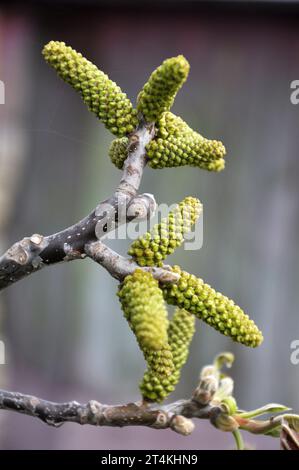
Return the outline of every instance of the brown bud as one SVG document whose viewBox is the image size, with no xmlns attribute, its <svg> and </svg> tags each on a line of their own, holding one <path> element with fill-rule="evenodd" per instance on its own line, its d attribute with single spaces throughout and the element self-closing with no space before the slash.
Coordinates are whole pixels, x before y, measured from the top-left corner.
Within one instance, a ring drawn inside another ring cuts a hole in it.
<svg viewBox="0 0 299 470">
<path fill-rule="evenodd" d="M 207 405 L 213 398 L 217 390 L 218 386 L 218 380 L 212 375 L 210 375 L 201 380 L 198 386 L 195 390 L 193 395 L 193 399 L 197 402 L 202 405 Z"/>
<path fill-rule="evenodd" d="M 180 434 L 185 436 L 190 435 L 193 431 L 195 427 L 194 423 L 191 420 L 180 415 L 176 415 L 172 420 L 170 425 L 171 429 Z"/>
</svg>

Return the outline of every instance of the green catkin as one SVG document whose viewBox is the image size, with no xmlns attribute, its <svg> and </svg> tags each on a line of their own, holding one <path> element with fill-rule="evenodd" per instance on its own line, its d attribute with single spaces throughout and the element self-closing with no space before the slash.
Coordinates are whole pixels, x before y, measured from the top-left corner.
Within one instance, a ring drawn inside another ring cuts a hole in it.
<svg viewBox="0 0 299 470">
<path fill-rule="evenodd" d="M 174 315 L 169 325 L 168 330 L 169 343 L 170 343 L 173 356 L 173 359 L 176 370 L 180 371 L 182 367 L 185 363 L 188 356 L 189 351 L 189 347 L 192 339 L 195 332 L 195 317 L 185 310 L 183 309 L 176 308 Z"/>
<path fill-rule="evenodd" d="M 167 310 L 164 301 L 162 292 L 159 287 L 158 281 L 154 279 L 151 273 L 137 269 L 132 275 L 128 275 L 121 286 L 118 295 L 123 309 L 124 315 L 136 337 L 139 345 L 146 357 L 150 357 L 151 353 L 160 352 L 160 350 L 168 345 L 168 340 L 167 331 L 168 325 Z"/>
<path fill-rule="evenodd" d="M 176 137 L 192 135 L 194 132 L 183 119 L 177 116 L 171 112 L 164 112 L 161 116 L 159 120 L 156 124 L 157 133 L 157 137 L 160 138 L 166 139 L 171 136 Z"/>
<path fill-rule="evenodd" d="M 222 294 L 217 292 L 210 286 L 197 277 L 186 272 L 182 271 L 180 267 L 176 266 L 172 269 L 181 276 L 178 283 L 173 285 L 167 284 L 161 286 L 165 299 L 168 303 L 185 309 L 214 328 L 221 333 L 232 338 L 236 342 L 252 347 L 257 347 L 262 343 L 263 339 L 262 334 L 252 320 L 245 314 L 243 310 L 232 301 Z"/>
<path fill-rule="evenodd" d="M 224 145 L 219 141 L 206 139 L 201 135 L 193 130 L 180 118 L 169 112 L 163 114 L 157 126 L 157 137 L 147 146 L 147 153 L 149 160 L 149 166 L 155 169 L 170 167 L 187 166 L 185 165 L 193 166 L 210 171 L 221 171 L 225 165 L 224 157 L 226 152 Z"/>
<path fill-rule="evenodd" d="M 193 166 L 210 171 L 220 171 L 224 169 L 225 163 L 224 159 L 226 152 L 224 145 L 219 141 L 206 139 L 201 135 L 193 130 L 180 118 L 169 112 L 164 112 L 157 124 L 157 134 L 155 139 L 148 144 L 147 149 L 147 154 L 149 161 L 149 166 L 154 169 L 185 166 Z M 113 163 L 120 169 L 123 167 L 123 163 L 127 156 L 127 151 L 128 139 L 117 139 L 112 142 L 110 149 L 110 157 Z"/>
<path fill-rule="evenodd" d="M 151 231 L 143 235 L 133 242 L 128 252 L 140 266 L 162 266 L 165 258 L 174 252 L 176 248 L 180 247 L 184 241 L 184 237 L 186 233 L 190 232 L 192 226 L 198 218 L 202 210 L 202 205 L 198 199 L 191 197 L 187 197 L 171 211 L 166 218 L 162 219 L 161 223 L 155 225 Z"/>
<path fill-rule="evenodd" d="M 179 56 L 167 59 L 153 72 L 139 94 L 137 100 L 137 108 L 143 115 L 148 122 L 154 122 L 159 119 L 163 112 L 168 111 L 172 106 L 177 93 L 188 77 L 190 67 L 188 62 L 181 54 Z"/>
<path fill-rule="evenodd" d="M 148 148 L 147 153 L 149 160 L 149 166 L 153 169 L 159 169 L 186 166 L 194 166 L 209 171 L 214 171 L 218 172 L 224 169 L 225 165 L 225 161 L 223 157 L 225 151 L 222 143 L 217 141 L 213 141 L 206 139 L 200 139 L 191 136 L 190 138 L 177 138 L 171 137 L 166 140 L 162 139 L 158 139 L 152 142 L 152 145 Z"/>
<path fill-rule="evenodd" d="M 174 365 L 172 352 L 171 347 L 167 342 L 159 351 L 155 351 L 145 350 L 144 352 L 144 356 L 146 360 L 149 370 L 151 370 L 153 374 L 161 380 L 169 379 L 174 370 Z"/>
<path fill-rule="evenodd" d="M 63 80 L 71 85 L 78 91 L 90 110 L 95 114 L 114 135 L 121 137 L 128 134 L 134 130 L 138 123 L 137 114 L 128 98 L 114 82 L 110 80 L 108 76 L 101 71 L 92 63 L 83 57 L 82 54 L 67 46 L 64 42 L 51 41 L 43 48 L 43 54 L 46 61 L 56 70 L 58 74 Z"/>
<path fill-rule="evenodd" d="M 172 392 L 179 381 L 181 370 L 187 359 L 189 353 L 189 349 L 195 330 L 195 317 L 186 311 L 187 310 L 177 308 L 171 321 L 170 322 L 168 330 L 168 339 L 173 358 L 174 370 L 170 376 L 162 379 L 157 375 L 153 369 L 149 368 L 145 373 L 142 381 L 140 384 L 140 388 L 143 398 L 159 402 L 162 401 Z"/>
</svg>

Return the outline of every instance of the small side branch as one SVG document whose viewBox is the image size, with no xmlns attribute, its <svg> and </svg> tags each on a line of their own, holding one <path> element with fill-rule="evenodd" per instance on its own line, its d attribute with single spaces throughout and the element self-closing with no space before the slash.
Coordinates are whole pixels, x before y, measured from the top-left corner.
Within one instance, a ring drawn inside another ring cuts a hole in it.
<svg viewBox="0 0 299 470">
<path fill-rule="evenodd" d="M 105 268 L 110 274 L 113 277 L 119 281 L 121 281 L 128 275 L 133 273 L 138 268 L 152 273 L 153 277 L 162 283 L 176 283 L 179 279 L 179 275 L 170 270 L 168 266 L 160 267 L 141 267 L 131 259 L 126 258 L 120 255 L 99 241 L 84 246 L 86 255 Z"/>
</svg>

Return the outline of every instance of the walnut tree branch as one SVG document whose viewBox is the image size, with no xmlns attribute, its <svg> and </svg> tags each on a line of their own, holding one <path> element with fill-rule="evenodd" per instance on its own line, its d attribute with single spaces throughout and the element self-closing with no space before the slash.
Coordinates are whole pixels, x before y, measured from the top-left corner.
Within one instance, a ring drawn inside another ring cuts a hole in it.
<svg viewBox="0 0 299 470">
<path fill-rule="evenodd" d="M 223 416 L 227 417 L 227 411 L 223 407 L 216 394 L 223 386 L 223 381 L 219 380 L 219 370 L 228 354 L 217 355 L 217 361 L 214 365 L 203 368 L 200 375 L 199 382 L 193 393 L 191 398 L 179 400 L 168 404 L 158 404 L 149 400 L 121 405 L 105 405 L 93 400 L 85 404 L 80 404 L 75 401 L 64 403 L 55 403 L 32 396 L 10 391 L 0 390 L 0 409 L 14 411 L 38 418 L 49 425 L 58 426 L 66 422 L 70 422 L 100 426 L 112 426 L 116 427 L 133 426 L 145 426 L 157 429 L 165 429 L 169 428 L 183 435 L 189 435 L 194 428 L 193 418 L 204 419 L 209 419 L 212 424 L 220 429 L 224 425 L 218 426 L 219 419 Z"/>
<path fill-rule="evenodd" d="M 250 419 L 263 414 L 278 413 L 289 409 L 281 405 L 270 404 L 249 412 L 239 411 L 236 402 L 232 395 L 233 387 L 233 380 L 225 374 L 221 374 L 221 370 L 224 365 L 229 366 L 233 357 L 230 353 L 221 353 L 215 359 L 213 364 L 203 367 L 200 374 L 198 384 L 190 398 L 178 400 L 167 404 L 161 404 L 148 400 L 118 405 L 106 405 L 94 400 L 81 404 L 75 401 L 56 403 L 29 395 L 12 391 L 0 390 L 0 410 L 12 411 L 30 416 L 39 419 L 49 425 L 57 427 L 67 422 L 77 423 L 83 425 L 87 424 L 97 426 L 121 427 L 132 426 L 143 426 L 156 429 L 170 429 L 182 435 L 186 436 L 192 433 L 195 427 L 193 419 L 206 419 L 221 432 L 229 432 L 239 436 L 238 440 L 242 443 L 241 429 L 253 434 L 263 434 L 277 436 L 281 432 L 281 446 L 286 449 L 297 449 L 299 445 L 299 435 L 298 431 L 299 419 L 298 415 L 287 413 L 271 416 L 265 420 Z M 239 446 L 238 449 L 243 449 L 243 445 Z"/>
<path fill-rule="evenodd" d="M 144 402 L 113 406 L 111 405 L 105 405 L 93 400 L 85 404 L 80 404 L 75 401 L 64 403 L 55 403 L 32 396 L 10 391 L 0 390 L 0 409 L 13 411 L 31 416 L 39 419 L 49 425 L 59 426 L 66 422 L 70 422 L 100 426 L 124 427 L 125 426 L 145 426 L 157 429 L 165 429 L 169 428 L 183 435 L 188 435 L 193 431 L 194 427 L 191 418 L 209 419 L 220 411 L 218 405 L 201 405 L 192 398 L 188 400 L 180 400 L 170 404 L 164 405 L 151 404 Z"/>
<path fill-rule="evenodd" d="M 99 204 L 90 214 L 76 224 L 50 236 L 45 236 L 37 234 L 25 238 L 11 246 L 0 258 L 0 290 L 37 271 L 46 266 L 62 262 L 85 258 L 86 254 L 84 249 L 87 244 L 98 240 L 110 231 L 125 223 L 135 219 L 148 218 L 155 211 L 155 200 L 151 194 L 137 195 L 146 162 L 146 146 L 153 139 L 155 132 L 154 125 L 146 123 L 141 117 L 139 126 L 129 139 L 128 156 L 125 162 L 121 180 L 116 190 L 112 196 Z"/>
</svg>

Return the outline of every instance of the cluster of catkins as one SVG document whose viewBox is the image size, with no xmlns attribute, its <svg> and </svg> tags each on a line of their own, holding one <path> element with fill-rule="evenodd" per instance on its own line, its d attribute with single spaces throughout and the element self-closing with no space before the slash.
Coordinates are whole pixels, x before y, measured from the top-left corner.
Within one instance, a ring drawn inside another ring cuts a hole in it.
<svg viewBox="0 0 299 470">
<path fill-rule="evenodd" d="M 71 85 L 81 94 L 82 98 L 89 108 L 117 138 L 112 143 L 110 149 L 110 158 L 115 165 L 121 169 L 127 156 L 128 135 L 137 127 L 139 111 L 148 122 L 155 122 L 157 134 L 155 139 L 148 145 L 147 152 L 150 167 L 155 168 L 175 167 L 186 165 L 196 166 L 208 170 L 221 171 L 224 167 L 225 147 L 221 142 L 207 139 L 193 130 L 180 118 L 169 112 L 177 93 L 187 78 L 190 68 L 186 59 L 181 55 L 164 61 L 152 74 L 138 96 L 136 110 L 122 89 L 91 62 L 63 42 L 51 41 L 44 47 L 43 54 L 47 62 L 54 67 L 61 78 Z"/>
<path fill-rule="evenodd" d="M 178 265 L 170 268 L 180 276 L 177 283 L 159 285 L 150 272 L 141 268 L 146 267 L 162 266 L 166 257 L 183 244 L 185 236 L 196 222 L 202 211 L 202 205 L 196 198 L 187 197 L 150 231 L 133 242 L 128 253 L 140 267 L 125 278 L 119 287 L 118 294 L 124 314 L 148 365 L 140 386 L 144 400 L 161 401 L 173 391 L 180 378 L 181 369 L 187 359 L 189 348 L 195 329 L 195 317 L 205 322 L 223 334 L 242 344 L 253 347 L 259 346 L 263 339 L 262 334 L 252 320 L 232 301 L 195 276 L 183 271 Z M 61 42 L 50 41 L 44 48 L 43 54 L 47 62 L 56 69 L 61 78 L 71 85 L 78 91 L 89 108 L 117 138 L 112 142 L 109 153 L 111 160 L 117 168 L 121 169 L 127 157 L 130 134 L 137 128 L 140 115 L 147 123 L 155 123 L 156 136 L 147 146 L 148 165 L 155 169 L 188 165 L 212 171 L 221 171 L 224 167 L 225 146 L 219 141 L 208 139 L 191 129 L 184 120 L 170 112 L 175 96 L 186 80 L 189 72 L 189 63 L 182 55 L 164 61 L 151 75 L 138 96 L 136 110 L 117 84 L 79 53 Z M 169 321 L 166 303 L 177 306 L 175 312 Z"/>
<path fill-rule="evenodd" d="M 242 309 L 231 300 L 215 290 L 201 279 L 183 270 L 178 266 L 172 266 L 172 270 L 179 275 L 179 281 L 175 283 L 158 283 L 149 272 L 138 269 L 131 275 L 127 276 L 121 285 L 118 293 L 125 316 L 145 357 L 148 367 L 140 386 L 143 397 L 150 400 L 161 401 L 173 391 L 180 378 L 180 371 L 187 359 L 190 345 L 194 332 L 194 321 L 195 317 L 207 323 L 221 333 L 232 338 L 236 342 L 252 347 L 256 347 L 262 343 L 263 336 L 255 324 Z M 195 198 L 187 197 L 180 203 L 158 224 L 154 225 L 151 231 L 141 236 L 133 242 L 128 252 L 140 267 L 147 266 L 163 266 L 163 260 L 185 242 L 185 236 L 196 222 L 201 213 L 202 207 L 200 202 Z M 175 312 L 172 319 L 168 322 L 165 303 L 176 306 Z"/>
</svg>

